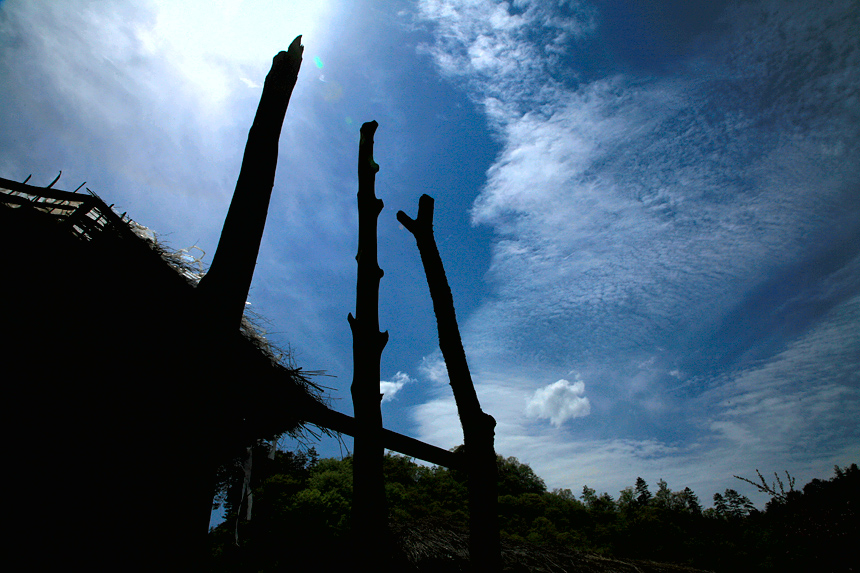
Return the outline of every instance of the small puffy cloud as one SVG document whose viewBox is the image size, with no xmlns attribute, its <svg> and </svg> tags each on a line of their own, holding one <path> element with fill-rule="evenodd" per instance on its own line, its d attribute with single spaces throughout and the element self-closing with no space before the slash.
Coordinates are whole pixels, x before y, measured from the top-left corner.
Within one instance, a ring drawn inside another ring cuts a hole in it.
<svg viewBox="0 0 860 573">
<path fill-rule="evenodd" d="M 583 396 L 585 389 L 584 383 L 578 375 L 574 383 L 562 379 L 537 390 L 529 400 L 526 406 L 526 414 L 531 417 L 535 417 L 549 419 L 554 426 L 560 427 L 562 423 L 569 419 L 585 416 L 590 413 L 590 403 L 587 397 Z"/>
<path fill-rule="evenodd" d="M 399 371 L 388 381 L 380 381 L 380 393 L 383 394 L 382 401 L 385 402 L 393 399 L 396 394 L 406 383 L 415 381 L 404 372 Z"/>
</svg>

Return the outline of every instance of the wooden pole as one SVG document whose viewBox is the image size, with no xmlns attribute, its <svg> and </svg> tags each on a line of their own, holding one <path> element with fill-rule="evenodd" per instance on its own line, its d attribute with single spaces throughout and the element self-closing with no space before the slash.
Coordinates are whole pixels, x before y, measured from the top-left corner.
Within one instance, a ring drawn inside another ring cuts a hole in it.
<svg viewBox="0 0 860 573">
<path fill-rule="evenodd" d="M 379 570 L 384 558 L 382 550 L 387 536 L 387 514 L 385 504 L 383 473 L 384 449 L 382 439 L 382 421 L 380 405 L 380 366 L 381 356 L 389 335 L 379 331 L 378 306 L 379 283 L 384 273 L 377 263 L 377 222 L 384 203 L 375 196 L 375 175 L 380 168 L 373 159 L 373 139 L 378 123 L 373 121 L 361 126 L 358 160 L 358 190 L 357 199 L 359 220 L 357 266 L 356 314 L 347 316 L 353 336 L 354 376 L 351 388 L 356 426 L 353 462 L 353 486 L 352 527 L 357 567 L 361 570 Z"/>
<path fill-rule="evenodd" d="M 276 171 L 279 138 L 290 97 L 296 82 L 302 59 L 301 36 L 297 36 L 286 52 L 281 51 L 274 57 L 271 69 L 265 80 L 260 102 L 249 134 L 235 191 L 224 225 L 217 249 L 210 268 L 199 284 L 198 289 L 209 305 L 212 313 L 213 326 L 238 330 L 243 315 L 264 228 Z"/>
<path fill-rule="evenodd" d="M 287 49 L 274 56 L 271 68 L 265 79 L 260 101 L 249 133 L 235 190 L 210 269 L 200 281 L 196 291 L 207 329 L 212 336 L 211 341 L 228 340 L 231 333 L 238 335 L 262 237 L 276 172 L 279 139 L 288 104 L 297 79 L 302 60 L 303 46 L 298 35 Z M 184 394 L 185 407 L 196 412 L 207 412 L 207 418 L 217 419 L 225 405 L 222 393 L 227 389 L 234 391 L 235 381 L 230 374 L 222 373 L 221 379 L 209 380 L 210 387 L 201 395 Z M 204 517 L 208 521 L 211 510 L 211 483 L 220 452 L 218 446 L 210 445 L 210 460 L 198 469 L 201 486 L 201 531 Z M 205 359 L 213 364 L 219 361 L 220 346 L 209 346 L 206 350 L 212 353 Z M 214 443 L 229 437 L 222 434 Z"/>
<path fill-rule="evenodd" d="M 457 323 L 452 295 L 433 233 L 433 198 L 425 194 L 420 197 L 417 217 L 413 220 L 402 211 L 397 212 L 397 219 L 415 238 L 425 271 L 437 321 L 440 348 L 446 364 L 464 434 L 470 510 L 470 561 L 472 569 L 478 571 L 501 571 L 499 527 L 497 507 L 498 495 L 496 455 L 494 449 L 494 418 L 482 411 L 470 374 Z"/>
</svg>

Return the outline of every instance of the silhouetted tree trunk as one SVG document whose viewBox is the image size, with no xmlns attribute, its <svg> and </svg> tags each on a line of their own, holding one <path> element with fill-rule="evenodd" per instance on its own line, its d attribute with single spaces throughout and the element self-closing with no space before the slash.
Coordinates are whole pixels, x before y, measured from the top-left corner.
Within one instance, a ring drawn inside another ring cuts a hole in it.
<svg viewBox="0 0 860 573">
<path fill-rule="evenodd" d="M 497 509 L 497 471 L 494 437 L 495 419 L 482 411 L 473 385 L 456 319 L 452 295 L 433 234 L 433 199 L 425 194 L 420 197 L 417 217 L 413 220 L 400 210 L 396 218 L 415 237 L 427 279 L 437 321 L 440 348 L 446 364 L 464 434 L 470 508 L 470 561 L 473 569 L 483 571 L 500 571 L 500 553 L 499 525 Z"/>
<path fill-rule="evenodd" d="M 387 536 L 387 530 L 383 475 L 384 450 L 382 440 L 382 422 L 380 406 L 380 359 L 389 334 L 379 331 L 378 308 L 379 281 L 384 274 L 377 261 L 377 218 L 383 207 L 383 201 L 375 197 L 375 174 L 380 169 L 373 159 L 373 137 L 378 124 L 374 121 L 361 125 L 358 161 L 358 233 L 356 314 L 348 317 L 353 336 L 354 376 L 351 388 L 356 426 L 353 463 L 353 483 L 352 528 L 358 562 L 356 566 L 361 570 L 379 570 L 383 556 L 381 550 Z"/>
<path fill-rule="evenodd" d="M 279 138 L 289 100 L 296 82 L 302 59 L 301 36 L 297 36 L 286 52 L 281 51 L 274 57 L 271 69 L 265 80 L 260 102 L 249 134 L 235 191 L 211 266 L 197 287 L 210 305 L 214 326 L 238 330 L 243 315 L 264 228 L 276 171 Z"/>
<path fill-rule="evenodd" d="M 264 228 L 276 171 L 279 139 L 289 100 L 296 82 L 302 59 L 303 46 L 298 35 L 285 52 L 281 51 L 273 59 L 272 66 L 265 80 L 259 105 L 249 134 L 237 183 L 210 269 L 200 281 L 196 292 L 206 326 L 213 335 L 212 340 L 225 339 L 233 333 L 238 336 Z M 225 372 L 221 378 L 205 380 L 206 391 L 186 395 L 186 402 L 176 407 L 190 420 L 192 411 L 207 411 L 207 416 L 217 420 L 231 404 L 224 402 L 241 395 L 236 386 L 240 382 Z M 200 527 L 203 532 L 204 518 L 207 526 L 211 509 L 211 493 L 219 458 L 225 453 L 218 450 L 222 440 L 232 436 L 208 436 L 214 445 L 210 446 L 211 462 L 198 468 L 195 481 L 212 480 L 207 484 L 201 484 Z M 206 347 L 210 354 L 205 360 L 211 365 L 217 365 L 222 358 L 217 347 Z"/>
</svg>

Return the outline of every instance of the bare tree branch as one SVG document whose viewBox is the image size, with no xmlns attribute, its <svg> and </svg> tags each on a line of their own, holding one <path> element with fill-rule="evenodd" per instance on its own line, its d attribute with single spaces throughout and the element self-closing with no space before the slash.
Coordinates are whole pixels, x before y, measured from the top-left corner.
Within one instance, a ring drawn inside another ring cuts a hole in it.
<svg viewBox="0 0 860 573">
<path fill-rule="evenodd" d="M 470 517 L 470 560 L 474 570 L 497 571 L 501 568 L 499 529 L 497 506 L 497 471 L 494 437 L 495 419 L 482 411 L 471 377 L 456 318 L 453 298 L 433 233 L 433 198 L 425 194 L 420 197 L 417 218 L 411 218 L 401 211 L 397 212 L 397 219 L 415 238 L 424 268 L 437 321 L 440 349 L 445 360 L 464 434 L 469 482 Z"/>
</svg>

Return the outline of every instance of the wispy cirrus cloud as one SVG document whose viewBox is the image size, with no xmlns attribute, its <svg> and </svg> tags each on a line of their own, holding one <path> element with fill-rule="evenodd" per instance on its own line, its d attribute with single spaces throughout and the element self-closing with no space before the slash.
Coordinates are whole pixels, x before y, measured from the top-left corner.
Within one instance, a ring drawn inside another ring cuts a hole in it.
<svg viewBox="0 0 860 573">
<path fill-rule="evenodd" d="M 543 2 L 428 1 L 420 3 L 422 16 L 433 22 L 435 43 L 427 48 L 443 75 L 462 86 L 481 107 L 503 146 L 471 211 L 474 223 L 491 226 L 496 234 L 489 277 L 495 292 L 467 321 L 464 338 L 482 394 L 509 424 L 498 432 L 498 444 L 518 445 L 543 464 L 550 464 L 543 452 L 561 448 L 566 440 L 642 440 L 664 444 L 666 460 L 706 462 L 708 451 L 738 440 L 781 464 L 799 463 L 788 444 L 814 436 L 815 430 L 800 423 L 798 434 L 778 433 L 780 447 L 764 448 L 756 420 L 797 420 L 796 411 L 764 398 L 742 381 L 787 379 L 800 387 L 810 387 L 781 368 L 820 327 L 855 369 L 860 343 L 841 328 L 827 330 L 834 309 L 856 321 L 860 314 L 849 302 L 860 290 L 856 271 L 860 173 L 860 108 L 855 92 L 860 79 L 860 42 L 850 29 L 860 24 L 860 15 L 845 2 L 832 3 L 820 13 L 797 1 L 777 8 L 764 2 L 731 6 L 669 73 L 615 74 L 586 81 L 576 75 L 574 57 L 586 57 L 579 43 L 601 39 L 597 13 L 582 7 L 562 13 Z M 555 379 L 573 369 L 599 382 L 589 387 L 591 414 L 578 437 L 547 433 L 492 397 L 495 389 L 539 402 L 545 378 Z M 815 408 L 837 416 L 826 424 L 842 437 L 831 445 L 816 441 L 819 458 L 830 458 L 853 439 L 839 402 L 859 386 L 848 370 L 829 368 L 825 354 L 811 353 L 806 368 L 820 376 Z M 732 387 L 754 407 L 742 413 L 711 397 Z M 424 433 L 430 418 L 420 406 L 415 415 Z M 442 412 L 442 398 L 427 404 Z M 755 459 L 737 455 L 732 464 Z"/>
<path fill-rule="evenodd" d="M 418 3 L 419 18 L 435 23 L 433 45 L 424 45 L 423 50 L 431 54 L 443 75 L 470 85 L 472 98 L 495 112 L 488 114 L 491 121 L 497 121 L 496 113 L 504 109 L 513 114 L 545 104 L 547 99 L 552 99 L 558 86 L 549 72 L 556 68 L 561 55 L 565 53 L 572 40 L 589 32 L 595 26 L 590 11 L 577 4 L 552 6 L 542 2 L 519 2 L 514 4 L 478 1 L 444 0 L 423 0 Z"/>
<path fill-rule="evenodd" d="M 783 456 L 802 445 L 796 456 L 805 461 L 824 451 L 832 448 L 834 456 L 846 463 L 850 457 L 846 448 L 857 447 L 846 436 L 856 435 L 857 431 L 852 419 L 860 404 L 860 374 L 856 369 L 860 335 L 856 327 L 860 311 L 860 296 L 856 296 L 831 310 L 806 334 L 787 345 L 785 349 L 768 359 L 727 377 L 724 383 L 717 384 L 703 395 L 703 400 L 711 405 L 712 415 L 706 423 L 728 447 L 778 452 Z"/>
<path fill-rule="evenodd" d="M 421 363 L 419 367 L 419 371 L 423 377 L 436 384 L 449 384 L 447 367 L 441 354 L 442 353 L 438 351 L 430 355 L 422 357 Z"/>
</svg>

